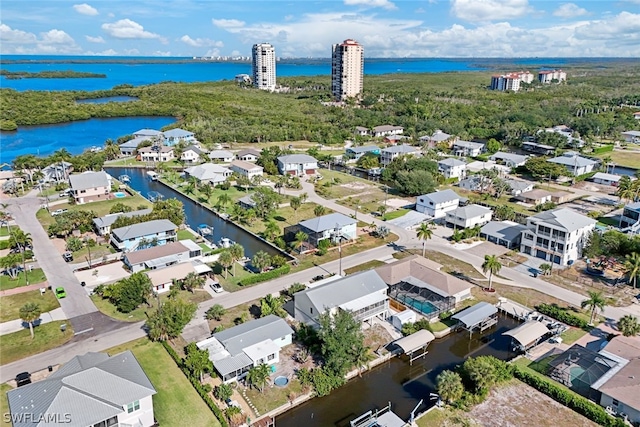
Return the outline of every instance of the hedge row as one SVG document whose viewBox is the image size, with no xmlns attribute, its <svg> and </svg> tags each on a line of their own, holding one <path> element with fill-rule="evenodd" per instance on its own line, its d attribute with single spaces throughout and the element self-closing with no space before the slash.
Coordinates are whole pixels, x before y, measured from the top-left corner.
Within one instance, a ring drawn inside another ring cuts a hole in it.
<svg viewBox="0 0 640 427">
<path fill-rule="evenodd" d="M 285 264 L 285 265 L 267 272 L 252 275 L 245 278 L 240 281 L 238 285 L 242 286 L 250 285 L 254 284 L 277 278 L 289 273 L 291 268 L 289 264 Z"/>
<path fill-rule="evenodd" d="M 551 380 L 547 380 L 540 376 L 530 372 L 520 367 L 516 366 L 513 372 L 516 378 L 571 409 L 580 414 L 604 427 L 623 427 L 627 424 L 621 419 L 615 418 L 606 413 L 604 408 L 579 395 L 570 392 Z"/>
<path fill-rule="evenodd" d="M 545 315 L 549 316 L 566 324 L 572 326 L 584 329 L 588 328 L 588 322 L 566 311 L 566 309 L 550 304 L 546 304 L 542 303 L 542 304 L 535 306 L 536 310 Z"/>
<path fill-rule="evenodd" d="M 189 373 L 184 364 L 183 361 L 177 353 L 166 341 L 161 341 L 162 345 L 173 359 L 177 365 L 189 380 L 198 393 L 219 421 L 222 427 L 229 427 L 226 418 L 216 403 L 212 400 L 204 386 L 200 383 L 199 379 L 194 377 Z"/>
<path fill-rule="evenodd" d="M 599 154 L 608 152 L 612 152 L 614 149 L 614 145 L 612 144 L 608 145 L 606 145 L 596 148 L 593 149 L 592 154 Z"/>
</svg>

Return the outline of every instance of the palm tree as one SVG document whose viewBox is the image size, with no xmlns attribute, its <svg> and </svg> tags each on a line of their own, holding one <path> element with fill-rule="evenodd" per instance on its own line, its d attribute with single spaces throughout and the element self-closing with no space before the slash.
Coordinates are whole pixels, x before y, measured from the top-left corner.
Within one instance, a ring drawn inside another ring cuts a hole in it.
<svg viewBox="0 0 640 427">
<path fill-rule="evenodd" d="M 599 311 L 603 311 L 606 304 L 606 300 L 604 297 L 602 292 L 588 291 L 589 298 L 581 302 L 581 308 L 588 308 L 591 310 L 590 319 L 590 324 L 593 324 L 596 315 Z"/>
<path fill-rule="evenodd" d="M 283 189 L 286 185 L 288 181 L 288 177 L 284 176 L 278 176 L 275 183 L 275 188 L 277 188 L 280 195 L 281 193 L 282 195 L 282 187 Z"/>
<path fill-rule="evenodd" d="M 280 226 L 273 220 L 269 220 L 266 224 L 265 226 L 265 230 L 263 232 L 263 236 L 264 236 L 266 240 L 274 240 L 281 232 Z"/>
<path fill-rule="evenodd" d="M 247 382 L 252 385 L 257 387 L 262 394 L 262 392 L 271 372 L 271 368 L 265 364 L 261 364 L 250 369 L 247 375 Z"/>
<path fill-rule="evenodd" d="M 274 314 L 280 317 L 286 317 L 286 313 L 282 307 L 283 301 L 281 297 L 274 297 L 272 294 L 268 294 L 260 300 L 260 306 L 261 312 L 260 317 L 265 317 L 269 315 Z"/>
<path fill-rule="evenodd" d="M 295 213 L 299 209 L 302 203 L 300 198 L 298 197 L 293 197 L 290 201 L 290 206 L 294 211 Z"/>
<path fill-rule="evenodd" d="M 252 265 L 257 268 L 262 273 L 271 263 L 271 257 L 267 252 L 263 251 L 259 251 L 252 257 Z"/>
<path fill-rule="evenodd" d="M 446 403 L 454 403 L 462 397 L 464 393 L 464 388 L 461 377 L 458 373 L 449 370 L 445 370 L 438 375 L 436 379 L 438 396 Z"/>
<path fill-rule="evenodd" d="M 495 255 L 485 255 L 484 259 L 484 263 L 482 265 L 483 272 L 485 273 L 489 272 L 489 290 L 492 290 L 492 279 L 493 275 L 498 273 L 501 269 L 502 265 Z"/>
<path fill-rule="evenodd" d="M 226 312 L 226 309 L 220 304 L 214 304 L 213 306 L 208 309 L 205 313 L 205 317 L 209 320 L 213 320 L 220 321 Z"/>
<path fill-rule="evenodd" d="M 261 186 L 260 185 L 264 178 L 260 175 L 254 175 L 251 179 L 251 184 L 255 187 Z"/>
<path fill-rule="evenodd" d="M 233 273 L 234 277 L 236 275 L 235 268 L 237 262 L 244 258 L 244 247 L 237 243 L 235 243 L 230 246 L 228 250 L 232 257 L 233 261 Z"/>
<path fill-rule="evenodd" d="M 543 275 L 549 275 L 552 269 L 552 265 L 548 263 L 544 263 L 539 266 L 539 269 L 542 271 Z"/>
<path fill-rule="evenodd" d="M 224 250 L 226 251 L 223 251 L 219 254 L 218 263 L 224 268 L 225 272 L 225 279 L 227 278 L 228 274 L 228 269 L 234 262 L 233 256 L 232 255 L 229 250 Z"/>
<path fill-rule="evenodd" d="M 417 230 L 416 234 L 419 239 L 423 241 L 423 248 L 422 255 L 424 258 L 426 251 L 426 241 L 432 238 L 433 232 L 429 224 L 423 222 Z"/>
<path fill-rule="evenodd" d="M 633 200 L 633 184 L 630 177 L 624 174 L 621 178 L 618 184 L 618 187 L 616 191 L 616 195 L 622 200 Z"/>
<path fill-rule="evenodd" d="M 626 337 L 634 336 L 640 333 L 640 324 L 637 317 L 630 315 L 625 315 L 618 320 L 617 325 L 619 331 Z"/>
<path fill-rule="evenodd" d="M 325 207 L 321 205 L 317 205 L 314 209 L 314 215 L 317 217 L 322 216 L 324 215 L 326 211 Z"/>
<path fill-rule="evenodd" d="M 230 398 L 231 397 L 233 393 L 233 389 L 231 385 L 230 384 L 222 383 L 214 388 L 213 394 L 217 399 L 223 402 Z"/>
<path fill-rule="evenodd" d="M 304 244 L 308 239 L 308 235 L 302 231 L 300 231 L 295 234 L 295 239 L 293 243 L 293 247 L 301 252 L 302 251 L 302 247 Z"/>
<path fill-rule="evenodd" d="M 231 203 L 232 201 L 230 196 L 226 193 L 222 193 L 217 199 L 216 205 L 218 208 L 223 207 Z"/>
<path fill-rule="evenodd" d="M 190 272 L 182 281 L 182 287 L 186 290 L 193 293 L 194 289 L 203 287 L 205 283 L 205 278 L 194 272 Z"/>
<path fill-rule="evenodd" d="M 640 254 L 635 252 L 626 255 L 625 259 L 624 267 L 629 277 L 629 279 L 633 279 L 634 287 L 635 289 L 637 286 L 637 278 L 640 273 Z"/>
<path fill-rule="evenodd" d="M 202 194 L 206 197 L 207 203 L 213 192 L 213 188 L 208 184 L 204 184 L 201 188 L 200 190 Z"/>
<path fill-rule="evenodd" d="M 29 302 L 20 308 L 19 312 L 21 320 L 29 324 L 31 337 L 33 340 L 34 336 L 33 323 L 40 318 L 41 310 L 38 304 L 31 302 Z"/>
</svg>

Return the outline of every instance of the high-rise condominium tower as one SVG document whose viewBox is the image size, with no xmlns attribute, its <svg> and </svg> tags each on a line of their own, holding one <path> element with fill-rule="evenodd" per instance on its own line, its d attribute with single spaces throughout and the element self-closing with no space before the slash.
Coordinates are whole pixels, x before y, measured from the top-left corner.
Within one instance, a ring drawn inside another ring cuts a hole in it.
<svg viewBox="0 0 640 427">
<path fill-rule="evenodd" d="M 261 43 L 253 45 L 252 53 L 253 85 L 257 88 L 264 90 L 274 90 L 276 86 L 276 64 L 275 49 L 271 44 L 265 43 Z"/>
<path fill-rule="evenodd" d="M 363 85 L 364 50 L 362 45 L 352 39 L 348 39 L 340 44 L 334 44 L 332 48 L 332 93 L 335 98 L 339 100 L 343 100 L 350 97 L 357 97 L 362 93 Z"/>
</svg>

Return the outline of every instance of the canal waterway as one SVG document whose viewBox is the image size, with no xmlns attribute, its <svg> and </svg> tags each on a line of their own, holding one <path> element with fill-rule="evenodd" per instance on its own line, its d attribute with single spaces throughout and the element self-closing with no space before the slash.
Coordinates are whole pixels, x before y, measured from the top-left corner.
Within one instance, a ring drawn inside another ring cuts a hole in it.
<svg viewBox="0 0 640 427">
<path fill-rule="evenodd" d="M 482 334 L 475 333 L 470 340 L 468 332 L 464 331 L 452 334 L 431 343 L 425 358 L 416 360 L 411 366 L 405 358 L 395 358 L 350 381 L 344 386 L 334 391 L 328 396 L 313 399 L 277 417 L 276 422 L 277 427 L 326 427 L 333 426 L 342 427 L 349 426 L 349 421 L 371 409 L 384 407 L 390 402 L 395 413 L 405 420 L 409 419 L 411 412 L 421 399 L 425 400 L 419 409 L 419 413 L 436 404 L 428 396 L 435 391 L 435 380 L 438 374 L 444 370 L 454 368 L 468 358 L 483 355 L 491 355 L 503 360 L 508 360 L 517 355 L 510 351 L 510 338 L 501 335 L 506 331 L 518 326 L 521 322 L 500 313 L 498 324 Z"/>
<path fill-rule="evenodd" d="M 222 237 L 226 237 L 243 246 L 245 251 L 245 256 L 251 258 L 257 251 L 264 251 L 272 255 L 279 253 L 275 248 L 252 235 L 232 223 L 226 221 L 187 197 L 161 183 L 148 178 L 146 169 L 140 168 L 114 167 L 105 167 L 106 172 L 117 179 L 120 175 L 127 174 L 130 178 L 129 187 L 137 191 L 146 197 L 149 192 L 158 192 L 166 198 L 175 198 L 183 203 L 186 217 L 186 223 L 195 231 L 200 224 L 206 224 L 213 227 L 213 234 L 208 236 L 208 240 L 217 243 Z"/>
</svg>

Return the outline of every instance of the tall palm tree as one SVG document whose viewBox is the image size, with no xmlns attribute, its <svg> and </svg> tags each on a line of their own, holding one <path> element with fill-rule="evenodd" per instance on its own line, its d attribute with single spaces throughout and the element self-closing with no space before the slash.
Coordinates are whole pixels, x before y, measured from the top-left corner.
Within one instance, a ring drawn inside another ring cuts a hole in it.
<svg viewBox="0 0 640 427">
<path fill-rule="evenodd" d="M 267 252 L 263 251 L 259 251 L 252 257 L 252 262 L 253 266 L 257 268 L 262 273 L 271 263 L 271 257 Z"/>
<path fill-rule="evenodd" d="M 635 289 L 637 286 L 637 278 L 640 273 L 640 255 L 634 251 L 633 253 L 625 255 L 626 261 L 625 259 L 624 267 L 630 279 L 633 279 L 634 287 Z"/>
<path fill-rule="evenodd" d="M 260 392 L 262 392 L 271 372 L 271 370 L 269 366 L 265 364 L 261 364 L 250 369 L 247 375 L 247 381 L 252 385 L 259 389 Z"/>
<path fill-rule="evenodd" d="M 436 379 L 438 396 L 446 403 L 453 403 L 462 398 L 464 391 L 464 386 L 461 378 L 459 374 L 449 370 L 445 370 L 438 375 Z"/>
<path fill-rule="evenodd" d="M 295 234 L 295 238 L 293 246 L 295 250 L 296 249 L 300 251 L 298 252 L 302 252 L 302 247 L 304 244 L 308 239 L 308 235 L 302 231 L 300 231 Z"/>
<path fill-rule="evenodd" d="M 625 315 L 620 318 L 617 323 L 618 330 L 626 337 L 633 336 L 637 335 L 640 331 L 640 324 L 637 317 L 630 315 Z"/>
<path fill-rule="evenodd" d="M 225 250 L 219 254 L 218 263 L 224 268 L 225 272 L 225 280 L 228 276 L 228 269 L 234 262 L 233 257 L 229 250 Z"/>
<path fill-rule="evenodd" d="M 489 290 L 492 290 L 492 279 L 493 275 L 498 273 L 501 269 L 502 265 L 495 255 L 485 255 L 484 259 L 484 263 L 482 265 L 483 272 L 485 273 L 489 272 Z"/>
<path fill-rule="evenodd" d="M 593 324 L 596 315 L 599 311 L 603 311 L 606 304 L 606 300 L 602 292 L 588 291 L 589 298 L 581 302 L 581 308 L 588 308 L 591 310 L 590 319 L 590 324 Z"/>
<path fill-rule="evenodd" d="M 429 224 L 423 222 L 417 230 L 416 234 L 419 239 L 423 241 L 423 248 L 422 255 L 424 258 L 426 251 L 426 241 L 432 238 L 433 232 L 433 231 Z"/>
<path fill-rule="evenodd" d="M 237 262 L 244 258 L 244 247 L 237 243 L 233 243 L 229 248 L 229 253 L 231 254 L 233 261 L 233 273 L 234 277 L 236 275 L 236 271 L 235 270 Z"/>
<path fill-rule="evenodd" d="M 314 209 L 314 215 L 318 217 L 318 216 L 322 216 L 324 215 L 326 211 L 325 207 L 321 205 L 317 205 Z"/>
<path fill-rule="evenodd" d="M 33 323 L 40 318 L 41 310 L 38 304 L 31 302 L 29 302 L 20 308 L 19 312 L 21 320 L 28 323 L 29 325 L 31 337 L 33 340 L 34 336 Z"/>
<path fill-rule="evenodd" d="M 223 207 L 231 203 L 232 201 L 230 196 L 226 193 L 223 193 L 219 195 L 217 199 L 216 206 Z"/>
<path fill-rule="evenodd" d="M 632 182 L 630 177 L 626 175 L 623 175 L 620 180 L 616 191 L 616 195 L 622 200 L 629 200 L 633 199 L 633 193 Z"/>
<path fill-rule="evenodd" d="M 263 232 L 265 239 L 270 240 L 274 240 L 281 232 L 280 226 L 273 220 L 269 220 L 266 224 L 265 226 L 265 230 Z"/>
</svg>

